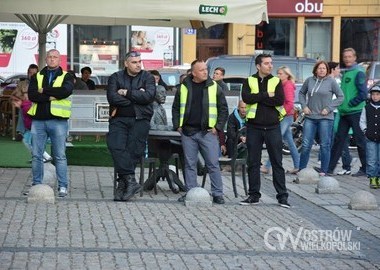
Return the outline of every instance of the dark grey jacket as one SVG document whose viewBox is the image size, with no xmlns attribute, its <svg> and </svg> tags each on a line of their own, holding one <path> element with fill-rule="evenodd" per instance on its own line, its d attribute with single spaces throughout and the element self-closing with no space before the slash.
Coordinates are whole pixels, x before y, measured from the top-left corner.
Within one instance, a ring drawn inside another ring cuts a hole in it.
<svg viewBox="0 0 380 270">
<path fill-rule="evenodd" d="M 127 107 L 133 106 L 135 113 L 137 119 L 146 119 L 150 120 L 153 114 L 153 107 L 152 103 L 155 98 L 156 90 L 155 81 L 153 75 L 148 72 L 143 70 L 132 79 L 127 74 L 125 70 L 121 70 L 112 74 L 108 80 L 108 83 L 106 88 L 107 94 L 107 99 L 110 105 L 110 116 L 114 110 L 122 110 Z M 116 92 L 120 89 L 128 89 L 127 95 L 125 96 L 120 95 Z"/>
</svg>

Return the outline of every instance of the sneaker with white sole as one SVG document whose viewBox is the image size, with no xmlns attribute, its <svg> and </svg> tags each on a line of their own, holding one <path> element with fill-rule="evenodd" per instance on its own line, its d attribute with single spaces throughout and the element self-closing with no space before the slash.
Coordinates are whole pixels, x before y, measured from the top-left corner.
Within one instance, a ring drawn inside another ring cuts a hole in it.
<svg viewBox="0 0 380 270">
<path fill-rule="evenodd" d="M 259 198 L 255 196 L 250 195 L 247 199 L 244 200 L 239 202 L 240 205 L 244 205 L 245 206 L 250 205 L 254 205 L 259 204 Z"/>
<path fill-rule="evenodd" d="M 65 187 L 60 187 L 59 189 L 58 196 L 61 197 L 66 197 L 67 195 L 67 188 Z"/>
<path fill-rule="evenodd" d="M 337 172 L 337 175 L 350 175 L 351 173 L 351 171 L 349 170 L 342 169 L 344 170 Z"/>
<path fill-rule="evenodd" d="M 284 208 L 290 208 L 290 204 L 288 203 L 287 199 L 282 199 L 278 201 L 279 205 Z"/>
</svg>

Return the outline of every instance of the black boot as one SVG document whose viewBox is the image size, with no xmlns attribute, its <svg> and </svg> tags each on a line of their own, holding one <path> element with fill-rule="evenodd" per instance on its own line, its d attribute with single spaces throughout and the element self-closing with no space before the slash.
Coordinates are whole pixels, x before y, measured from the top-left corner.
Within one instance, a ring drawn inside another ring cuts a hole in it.
<svg viewBox="0 0 380 270">
<path fill-rule="evenodd" d="M 126 201 L 133 197 L 136 193 L 140 192 L 141 188 L 142 188 L 140 184 L 137 183 L 135 178 L 134 175 L 128 175 L 127 178 L 127 187 L 123 195 L 123 201 Z"/>
<path fill-rule="evenodd" d="M 117 181 L 117 188 L 114 195 L 114 201 L 124 201 L 123 198 L 123 194 L 125 193 L 127 186 L 127 180 L 124 178 L 118 178 Z"/>
</svg>

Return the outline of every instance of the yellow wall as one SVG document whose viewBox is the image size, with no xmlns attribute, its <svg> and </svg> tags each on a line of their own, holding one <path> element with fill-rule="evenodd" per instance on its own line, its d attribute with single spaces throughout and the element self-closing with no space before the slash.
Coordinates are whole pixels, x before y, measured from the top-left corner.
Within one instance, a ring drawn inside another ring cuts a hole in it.
<svg viewBox="0 0 380 270">
<path fill-rule="evenodd" d="M 323 11 L 323 17 L 341 16 L 344 17 L 350 16 L 353 17 L 368 17 L 379 16 L 380 12 L 380 0 L 324 0 L 323 3 L 324 4 Z"/>
<path fill-rule="evenodd" d="M 331 53 L 332 57 L 331 61 L 339 61 L 340 57 L 340 53 L 343 48 L 340 48 L 341 30 L 341 21 L 342 17 L 380 17 L 380 0 L 324 0 L 323 3 L 324 4 L 322 17 L 327 18 L 331 18 L 332 22 L 332 49 Z M 250 25 L 230 24 L 228 34 L 228 53 L 239 55 L 253 54 L 255 50 L 255 26 Z M 305 17 L 297 17 L 296 42 L 296 56 L 304 56 L 303 47 L 304 49 L 304 33 Z"/>
<path fill-rule="evenodd" d="M 340 47 L 340 39 L 341 17 L 380 17 L 380 0 L 323 0 L 323 13 L 321 17 L 332 19 L 332 61 L 339 61 L 341 48 Z M 237 55 L 249 55 L 254 53 L 255 49 L 255 25 L 235 24 L 229 24 L 228 31 L 228 54 Z M 196 35 L 184 35 L 183 33 L 182 46 L 183 50 L 182 55 L 183 62 L 187 62 L 196 57 Z M 304 56 L 303 50 L 305 17 L 297 17 L 296 52 L 296 56 Z"/>
<path fill-rule="evenodd" d="M 182 42 L 181 46 L 182 50 L 182 62 L 185 63 L 191 63 L 195 58 L 196 60 L 196 34 L 191 35 L 185 34 L 184 33 L 183 29 L 182 31 Z"/>
<path fill-rule="evenodd" d="M 237 55 L 248 55 L 254 53 L 255 41 L 255 26 L 251 25 L 239 24 L 229 24 L 228 33 L 228 54 Z"/>
<path fill-rule="evenodd" d="M 304 32 L 305 18 L 303 17 L 299 17 L 297 18 L 296 41 L 296 56 L 298 56 L 300 57 L 304 55 L 304 50 L 303 52 L 304 44 L 304 36 L 305 30 Z"/>
</svg>

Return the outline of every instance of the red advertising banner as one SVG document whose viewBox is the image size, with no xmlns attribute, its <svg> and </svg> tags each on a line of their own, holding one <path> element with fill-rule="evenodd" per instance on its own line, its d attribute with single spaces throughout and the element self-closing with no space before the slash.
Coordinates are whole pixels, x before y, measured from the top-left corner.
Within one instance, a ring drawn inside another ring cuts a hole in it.
<svg viewBox="0 0 380 270">
<path fill-rule="evenodd" d="M 30 64 L 38 64 L 38 34 L 24 23 L 0 22 L 0 74 L 5 77 L 11 76 L 15 74 L 26 74 L 27 69 Z M 55 49 L 59 49 L 61 56 L 61 66 L 66 70 L 67 62 L 67 25 L 63 24 L 60 24 L 47 34 L 46 43 L 46 50 Z"/>
<path fill-rule="evenodd" d="M 173 28 L 167 27 L 134 26 L 132 26 L 131 40 L 130 45 L 130 50 L 135 50 L 141 52 L 141 57 L 143 64 L 144 69 L 148 70 L 161 68 L 166 67 L 173 66 L 174 49 L 174 35 Z"/>
<path fill-rule="evenodd" d="M 291 16 L 295 17 L 300 16 L 318 16 L 322 15 L 323 9 L 323 0 L 288 0 L 284 1 L 274 0 L 267 0 L 268 14 L 270 16 Z"/>
</svg>

